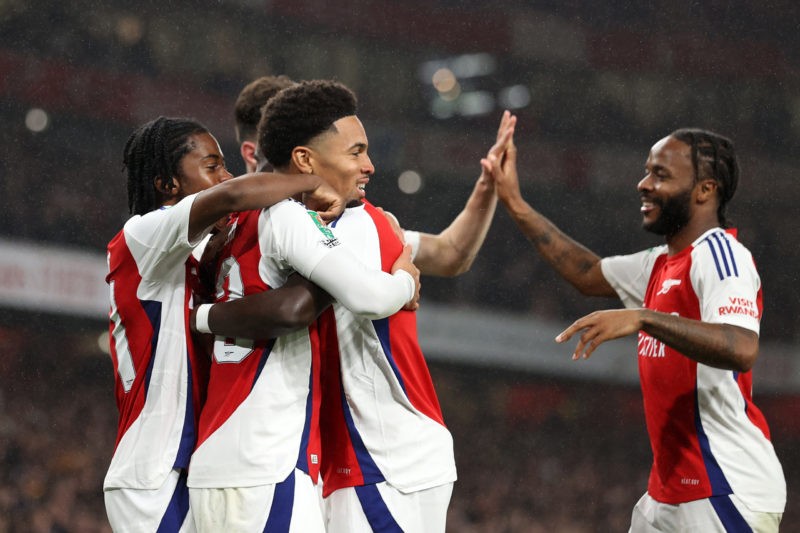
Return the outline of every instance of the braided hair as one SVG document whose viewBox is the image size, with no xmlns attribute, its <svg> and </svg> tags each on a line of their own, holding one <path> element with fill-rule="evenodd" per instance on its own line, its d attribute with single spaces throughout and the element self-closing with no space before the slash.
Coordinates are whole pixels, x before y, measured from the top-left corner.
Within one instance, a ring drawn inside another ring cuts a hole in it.
<svg viewBox="0 0 800 533">
<path fill-rule="evenodd" d="M 734 195 L 739 181 L 739 166 L 732 141 L 725 137 L 707 130 L 692 128 L 683 128 L 675 131 L 670 136 L 690 146 L 693 167 L 695 174 L 695 181 L 706 179 L 713 179 L 717 184 L 717 191 L 719 202 L 717 213 L 718 220 L 722 227 L 728 227 L 728 222 L 726 218 L 726 209 L 727 205 Z"/>
<path fill-rule="evenodd" d="M 164 186 L 171 183 L 174 177 L 180 175 L 180 160 L 195 147 L 188 141 L 191 135 L 209 132 L 206 127 L 193 120 L 181 118 L 170 118 L 161 116 L 137 128 L 128 139 L 124 148 L 123 165 L 127 171 L 128 206 L 131 214 L 143 215 L 161 206 L 154 183 L 157 178 Z"/>
<path fill-rule="evenodd" d="M 290 162 L 293 148 L 306 144 L 319 135 L 334 128 L 333 123 L 339 119 L 357 114 L 357 101 L 355 95 L 349 88 L 337 82 L 329 80 L 314 80 L 301 82 L 283 90 L 269 100 L 263 109 L 258 129 L 258 149 L 275 168 L 281 168 Z"/>
</svg>

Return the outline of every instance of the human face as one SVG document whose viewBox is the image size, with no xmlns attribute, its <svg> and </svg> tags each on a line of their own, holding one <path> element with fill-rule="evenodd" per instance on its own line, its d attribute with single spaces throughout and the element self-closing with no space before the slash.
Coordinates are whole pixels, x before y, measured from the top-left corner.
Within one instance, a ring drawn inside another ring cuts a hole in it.
<svg viewBox="0 0 800 533">
<path fill-rule="evenodd" d="M 646 176 L 637 184 L 642 204 L 640 210 L 643 216 L 642 226 L 646 230 L 660 235 L 673 236 L 688 224 L 692 214 L 692 194 L 696 184 L 694 168 L 692 164 L 690 146 L 672 137 L 667 137 L 657 142 L 651 149 L 646 164 Z"/>
<path fill-rule="evenodd" d="M 367 153 L 368 143 L 365 131 L 359 119 L 355 115 L 342 118 L 332 123 L 336 130 L 323 133 L 310 143 L 310 161 L 313 173 L 321 177 L 344 198 L 347 206 L 358 205 L 365 196 L 365 188 L 375 170 Z"/>
<path fill-rule="evenodd" d="M 232 178 L 231 173 L 226 169 L 224 157 L 217 141 L 210 133 L 198 133 L 190 136 L 187 141 L 191 149 L 180 161 L 179 168 L 180 196 L 184 197 L 203 190 Z"/>
</svg>

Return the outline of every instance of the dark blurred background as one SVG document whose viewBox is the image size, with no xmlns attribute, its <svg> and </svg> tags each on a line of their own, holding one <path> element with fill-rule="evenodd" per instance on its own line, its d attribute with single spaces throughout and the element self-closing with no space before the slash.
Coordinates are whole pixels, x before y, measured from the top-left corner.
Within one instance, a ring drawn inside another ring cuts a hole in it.
<svg viewBox="0 0 800 533">
<path fill-rule="evenodd" d="M 661 241 L 641 230 L 636 187 L 650 146 L 680 126 L 699 126 L 730 136 L 736 143 L 744 173 L 729 214 L 757 262 L 765 291 L 761 357 L 755 369 L 755 399 L 767 416 L 790 490 L 782 531 L 799 531 L 800 372 L 798 368 L 800 235 L 795 221 L 800 185 L 795 178 L 800 161 L 800 8 L 791 0 L 634 1 L 601 3 L 578 0 L 289 1 L 285 0 L 36 1 L 0 0 L 0 471 L 0 531 L 107 532 L 101 486 L 114 443 L 116 417 L 111 363 L 104 349 L 104 246 L 128 218 L 121 152 L 128 135 L 137 125 L 162 114 L 194 117 L 207 125 L 219 140 L 234 174 L 244 172 L 233 131 L 233 102 L 243 85 L 262 74 L 285 74 L 295 79 L 336 78 L 356 91 L 376 170 L 367 198 L 397 215 L 404 227 L 438 233 L 463 208 L 504 108 L 518 115 L 519 166 L 525 197 L 567 232 L 601 255 L 633 252 Z M 447 421 L 454 434 L 459 474 L 451 505 L 449 532 L 626 532 L 632 506 L 645 490 L 650 460 L 632 345 L 619 343 L 586 362 L 566 365 L 570 348 L 553 345 L 551 333 L 589 311 L 618 304 L 585 299 L 550 271 L 500 208 L 473 270 L 457 279 L 423 279 L 423 339 Z M 466 323 L 483 343 L 462 343 Z"/>
</svg>

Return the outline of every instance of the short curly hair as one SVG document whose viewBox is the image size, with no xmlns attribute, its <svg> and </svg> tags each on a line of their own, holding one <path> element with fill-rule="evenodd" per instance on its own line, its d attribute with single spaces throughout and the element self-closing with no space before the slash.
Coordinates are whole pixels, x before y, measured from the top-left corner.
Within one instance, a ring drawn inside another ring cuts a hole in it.
<svg viewBox="0 0 800 533">
<path fill-rule="evenodd" d="M 262 112 L 261 121 L 258 127 L 258 150 L 274 168 L 281 168 L 290 162 L 293 148 L 306 144 L 319 135 L 334 128 L 333 123 L 344 117 L 355 115 L 357 110 L 357 100 L 355 94 L 343 84 L 329 80 L 314 80 L 303 82 L 282 90 L 266 104 Z"/>
<path fill-rule="evenodd" d="M 244 87 L 237 98 L 234 109 L 236 126 L 236 137 L 239 144 L 247 140 L 255 140 L 263 106 L 267 103 L 269 99 L 283 89 L 291 86 L 296 83 L 284 74 L 277 76 L 263 76 L 251 82 Z"/>
</svg>

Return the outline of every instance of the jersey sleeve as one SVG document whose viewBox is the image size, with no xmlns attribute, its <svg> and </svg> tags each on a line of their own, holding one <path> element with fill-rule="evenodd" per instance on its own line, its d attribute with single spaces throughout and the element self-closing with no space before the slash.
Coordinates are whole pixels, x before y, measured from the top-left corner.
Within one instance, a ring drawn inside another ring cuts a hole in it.
<svg viewBox="0 0 800 533">
<path fill-rule="evenodd" d="M 420 233 L 416 231 L 408 230 L 404 230 L 404 237 L 405 243 L 411 245 L 412 249 L 411 255 L 412 259 L 415 259 L 420 247 Z"/>
<path fill-rule="evenodd" d="M 143 279 L 151 279 L 160 278 L 163 273 L 171 271 L 184 262 L 191 253 L 193 248 L 204 239 L 212 228 L 210 227 L 200 234 L 197 239 L 190 241 L 188 235 L 189 217 L 196 193 L 184 198 L 173 206 L 163 207 L 138 217 L 131 218 L 125 225 L 124 232 L 127 245 L 136 258 L 138 267 Z"/>
<path fill-rule="evenodd" d="M 601 260 L 601 269 L 605 278 L 616 292 L 626 308 L 642 307 L 648 283 L 656 258 L 664 252 L 666 247 L 661 246 L 632 254 L 607 257 Z"/>
<path fill-rule="evenodd" d="M 693 258 L 690 273 L 690 278 L 700 303 L 701 321 L 711 323 L 735 325 L 759 333 L 760 329 L 761 303 L 760 293 L 761 282 L 751 255 L 746 248 L 733 238 L 714 235 L 697 245 L 693 252 Z"/>
<path fill-rule="evenodd" d="M 381 318 L 395 313 L 413 297 L 415 290 L 414 279 L 403 270 L 393 274 L 366 267 L 349 248 L 341 243 L 328 228 L 324 226 L 315 213 L 306 211 L 302 205 L 288 200 L 271 209 L 277 250 L 286 263 L 302 275 L 325 290 L 334 298 L 354 313 L 372 318 Z"/>
</svg>

